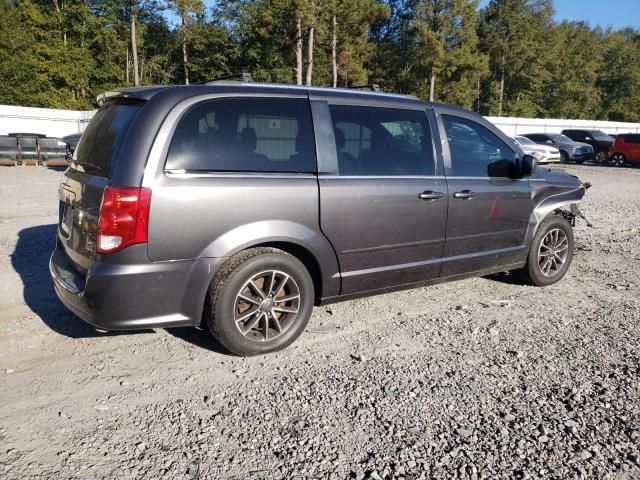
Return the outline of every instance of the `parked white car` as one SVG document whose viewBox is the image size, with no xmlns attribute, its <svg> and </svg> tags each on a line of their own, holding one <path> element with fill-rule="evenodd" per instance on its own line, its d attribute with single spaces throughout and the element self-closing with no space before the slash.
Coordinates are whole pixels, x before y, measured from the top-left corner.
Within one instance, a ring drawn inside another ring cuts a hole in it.
<svg viewBox="0 0 640 480">
<path fill-rule="evenodd" d="M 545 163 L 561 162 L 561 158 L 559 150 L 555 147 L 539 144 L 526 137 L 520 136 L 515 136 L 514 140 L 526 154 L 532 155 L 540 164 Z"/>
</svg>

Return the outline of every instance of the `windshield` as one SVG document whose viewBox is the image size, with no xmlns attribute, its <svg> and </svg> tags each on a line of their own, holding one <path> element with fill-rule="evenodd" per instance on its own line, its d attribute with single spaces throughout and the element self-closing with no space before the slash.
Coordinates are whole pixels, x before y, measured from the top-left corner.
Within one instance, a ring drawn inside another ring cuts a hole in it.
<svg viewBox="0 0 640 480">
<path fill-rule="evenodd" d="M 88 173 L 99 176 L 108 177 L 112 161 L 116 158 L 120 147 L 132 121 L 141 108 L 141 103 L 124 103 L 108 102 L 97 111 L 83 134 L 74 154 L 74 163 L 80 166 Z"/>
<path fill-rule="evenodd" d="M 551 134 L 553 135 L 549 135 L 555 142 L 560 143 L 575 143 L 573 140 L 565 135 L 561 134 Z"/>
<path fill-rule="evenodd" d="M 607 134 L 604 132 L 600 130 L 590 130 L 589 132 L 593 137 L 593 138 L 597 140 L 601 140 L 610 141 L 611 137 Z"/>
<path fill-rule="evenodd" d="M 519 144 L 524 145 L 536 145 L 536 143 L 530 139 L 526 137 L 518 136 L 516 136 L 515 139 Z"/>
</svg>

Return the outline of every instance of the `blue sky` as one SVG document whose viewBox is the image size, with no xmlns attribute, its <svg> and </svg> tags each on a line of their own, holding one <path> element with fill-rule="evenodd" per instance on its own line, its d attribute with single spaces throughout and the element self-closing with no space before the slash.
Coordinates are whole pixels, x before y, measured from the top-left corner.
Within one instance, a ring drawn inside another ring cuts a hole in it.
<svg viewBox="0 0 640 480">
<path fill-rule="evenodd" d="M 610 25 L 615 29 L 623 28 L 628 26 L 640 28 L 640 0 L 553 0 L 553 4 L 556 11 L 555 19 L 558 21 L 566 20 L 575 21 L 586 21 L 592 26 L 599 25 L 605 28 Z M 481 0 L 480 5 L 485 6 L 490 0 Z"/>
<path fill-rule="evenodd" d="M 610 25 L 615 29 L 623 28 L 628 26 L 640 28 L 640 0 L 554 0 L 553 3 L 556 10 L 556 20 L 587 21 L 591 26 L 600 25 L 605 28 Z M 209 7 L 215 4 L 217 0 L 205 0 L 205 4 Z M 489 0 L 480 0 L 480 5 L 483 6 L 487 4 Z"/>
</svg>

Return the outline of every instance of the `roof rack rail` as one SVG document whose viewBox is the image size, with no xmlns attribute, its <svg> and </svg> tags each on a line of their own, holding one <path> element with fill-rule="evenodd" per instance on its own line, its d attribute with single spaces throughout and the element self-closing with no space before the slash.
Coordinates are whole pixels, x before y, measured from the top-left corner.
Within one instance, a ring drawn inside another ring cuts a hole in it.
<svg viewBox="0 0 640 480">
<path fill-rule="evenodd" d="M 345 88 L 352 89 L 369 89 L 373 91 L 374 92 L 382 92 L 382 91 L 379 85 L 374 83 L 375 84 L 362 85 L 358 85 L 348 86 Z"/>
<path fill-rule="evenodd" d="M 245 83 L 253 83 L 254 81 L 250 73 L 246 72 L 241 72 L 243 73 L 225 75 L 223 76 L 217 77 L 213 79 L 202 82 L 200 83 L 206 84 L 214 82 L 235 79 L 241 79 Z"/>
</svg>

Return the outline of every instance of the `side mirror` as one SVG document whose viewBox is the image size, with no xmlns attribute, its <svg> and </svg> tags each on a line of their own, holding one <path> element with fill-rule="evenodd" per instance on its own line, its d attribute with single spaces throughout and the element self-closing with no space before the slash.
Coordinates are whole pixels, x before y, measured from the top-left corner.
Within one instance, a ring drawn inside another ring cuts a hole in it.
<svg viewBox="0 0 640 480">
<path fill-rule="evenodd" d="M 548 140 L 544 143 L 551 144 L 553 144 L 553 141 L 552 140 Z"/>
<path fill-rule="evenodd" d="M 587 141 L 589 141 L 593 139 L 589 136 L 586 136 L 585 139 Z"/>
<path fill-rule="evenodd" d="M 523 177 L 531 176 L 535 173 L 537 166 L 537 160 L 531 155 L 526 154 L 522 157 L 520 171 L 520 175 Z"/>
</svg>

